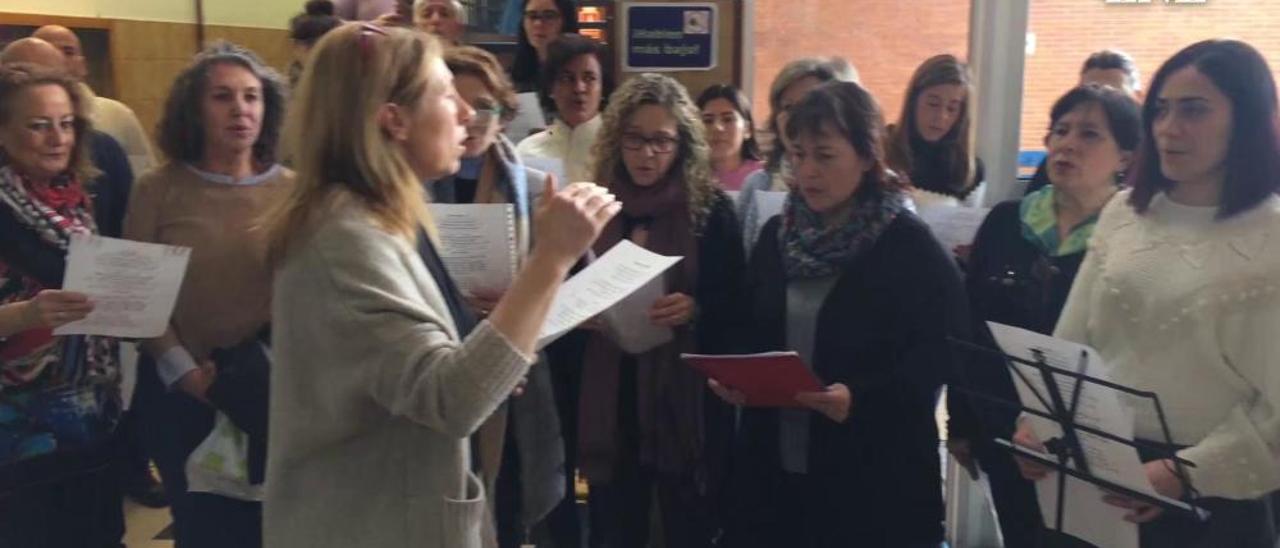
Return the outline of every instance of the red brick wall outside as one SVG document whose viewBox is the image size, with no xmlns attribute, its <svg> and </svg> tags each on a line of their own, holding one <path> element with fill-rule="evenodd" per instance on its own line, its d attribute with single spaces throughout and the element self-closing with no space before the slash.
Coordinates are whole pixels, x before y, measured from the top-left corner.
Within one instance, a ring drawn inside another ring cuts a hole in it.
<svg viewBox="0 0 1280 548">
<path fill-rule="evenodd" d="M 754 41 L 755 77 L 752 85 L 753 111 L 758 125 L 763 127 L 767 120 L 769 87 L 779 70 L 789 61 L 810 55 L 838 55 L 850 60 L 859 71 L 862 82 L 879 101 L 888 122 L 892 123 L 897 118 L 906 84 L 915 68 L 926 58 L 939 53 L 951 53 L 963 58 L 967 57 L 968 40 L 969 0 L 946 0 L 930 2 L 894 0 L 756 0 Z"/>
<path fill-rule="evenodd" d="M 1201 39 L 1232 36 L 1248 42 L 1265 54 L 1273 70 L 1280 70 L 1280 0 L 1209 0 L 1201 5 L 1167 3 L 1163 0 L 1152 0 L 1146 4 L 1107 4 L 1102 0 L 1031 0 L 1028 32 L 1035 35 L 1035 51 L 1027 57 L 1021 129 L 1021 148 L 1040 149 L 1052 102 L 1077 82 L 1079 66 L 1090 52 L 1113 46 L 1134 55 L 1145 83 L 1164 60 L 1179 49 Z M 889 122 L 896 120 L 905 86 L 916 66 L 928 56 L 945 52 L 967 57 L 969 0 L 945 0 L 933 2 L 893 0 L 755 0 L 753 109 L 759 125 L 766 123 L 768 87 L 785 62 L 807 55 L 842 55 L 857 66 L 865 86 L 878 98 Z"/>
<path fill-rule="evenodd" d="M 1280 69 L 1280 3 L 1275 0 L 1210 0 L 1200 5 L 1166 3 L 1162 0 L 1152 0 L 1150 4 L 1109 5 L 1100 0 L 1031 0 L 1028 32 L 1035 34 L 1036 45 L 1034 53 L 1027 57 L 1020 143 L 1024 149 L 1043 149 L 1042 141 L 1052 102 L 1077 82 L 1080 65 L 1090 52 L 1109 47 L 1124 50 L 1135 58 L 1145 86 L 1162 63 L 1180 49 L 1201 39 L 1229 37 L 1245 40 L 1263 53 L 1274 72 Z"/>
</svg>

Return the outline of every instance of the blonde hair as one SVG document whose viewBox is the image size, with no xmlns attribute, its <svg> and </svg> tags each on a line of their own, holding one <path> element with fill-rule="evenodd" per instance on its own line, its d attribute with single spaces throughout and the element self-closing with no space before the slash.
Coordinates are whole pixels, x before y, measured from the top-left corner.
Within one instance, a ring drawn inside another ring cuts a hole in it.
<svg viewBox="0 0 1280 548">
<path fill-rule="evenodd" d="M 30 88 L 51 85 L 62 88 L 69 97 L 74 117 L 74 141 L 67 169 L 76 175 L 82 185 L 89 186 L 101 173 L 92 161 L 90 140 L 94 130 L 87 113 L 88 105 L 76 82 L 67 72 L 27 63 L 11 63 L 0 66 L 0 125 L 12 124 L 17 114 L 15 109 L 21 93 Z M 0 148 L 0 166 L 12 164 L 6 153 Z"/>
<path fill-rule="evenodd" d="M 602 124 L 593 155 L 597 159 L 593 169 L 596 181 L 610 184 L 614 181 L 626 181 L 631 179 L 622 160 L 622 135 L 631 116 L 643 106 L 656 105 L 665 108 L 676 121 L 679 140 L 676 159 L 668 176 L 685 184 L 688 194 L 691 219 L 695 232 L 700 233 L 715 198 L 715 186 L 710 168 L 710 151 L 700 113 L 684 86 L 670 77 L 646 72 L 624 82 L 611 96 L 609 104 L 602 116 Z"/>
<path fill-rule="evenodd" d="M 423 188 L 401 149 L 390 141 L 378 121 L 378 112 L 387 102 L 407 107 L 416 103 L 429 88 L 444 83 L 428 81 L 427 64 L 441 60 L 442 49 L 435 38 L 418 31 L 351 22 L 325 35 L 312 51 L 292 101 L 286 129 L 287 142 L 293 144 L 292 158 L 298 179 L 289 197 L 266 219 L 272 259 L 278 261 L 325 216 L 346 198 L 361 204 L 377 224 L 390 233 L 409 238 L 430 224 Z"/>
</svg>

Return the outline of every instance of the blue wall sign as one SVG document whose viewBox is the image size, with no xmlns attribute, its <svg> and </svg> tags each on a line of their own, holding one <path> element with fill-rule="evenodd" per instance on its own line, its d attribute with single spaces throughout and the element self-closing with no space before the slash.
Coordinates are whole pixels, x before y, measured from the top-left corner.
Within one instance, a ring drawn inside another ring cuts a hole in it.
<svg viewBox="0 0 1280 548">
<path fill-rule="evenodd" d="M 624 31 L 626 52 L 623 57 L 623 69 L 629 71 L 672 71 L 709 70 L 715 68 L 717 61 L 717 7 L 714 3 L 624 3 Z"/>
</svg>

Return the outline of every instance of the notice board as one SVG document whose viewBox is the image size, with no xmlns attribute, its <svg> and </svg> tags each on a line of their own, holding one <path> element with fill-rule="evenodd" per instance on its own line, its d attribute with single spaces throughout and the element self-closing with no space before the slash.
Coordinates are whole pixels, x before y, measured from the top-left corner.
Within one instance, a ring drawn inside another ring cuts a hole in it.
<svg viewBox="0 0 1280 548">
<path fill-rule="evenodd" d="M 686 86 L 693 97 L 712 84 L 726 83 L 740 86 L 742 55 L 740 51 L 743 9 L 739 0 L 629 0 L 617 2 L 617 21 L 612 30 L 616 67 L 621 81 L 632 75 L 645 72 L 660 72 L 676 79 Z"/>
<path fill-rule="evenodd" d="M 705 2 L 671 3 L 641 3 L 627 2 L 623 8 L 623 42 L 625 49 L 622 53 L 623 67 L 626 71 L 670 72 L 692 70 L 711 70 L 717 67 L 719 30 L 716 25 L 719 21 L 718 5 Z"/>
</svg>

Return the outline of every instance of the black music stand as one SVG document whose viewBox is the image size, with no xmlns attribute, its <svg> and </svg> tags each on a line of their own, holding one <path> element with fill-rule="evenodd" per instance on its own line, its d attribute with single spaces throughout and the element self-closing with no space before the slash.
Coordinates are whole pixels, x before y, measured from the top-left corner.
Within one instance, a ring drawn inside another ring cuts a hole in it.
<svg viewBox="0 0 1280 548">
<path fill-rule="evenodd" d="M 1037 360 L 1031 361 L 961 339 L 949 338 L 951 345 L 964 350 L 1002 358 L 1011 376 L 1022 381 L 1034 394 L 1047 413 L 973 388 L 952 385 L 967 394 L 995 404 L 1045 418 L 1055 422 L 1063 431 L 1062 437 L 1044 441 L 1046 450 L 1057 459 L 1048 459 L 1017 449 L 1011 442 L 1003 448 L 1017 456 L 1038 462 L 1056 470 L 1058 487 L 1054 531 L 1063 535 L 1066 479 L 1070 476 L 1112 492 L 1162 508 L 1166 512 L 1189 514 L 1198 519 L 1207 519 L 1208 513 L 1197 505 L 1198 496 L 1185 469 L 1196 465 L 1177 456 L 1172 444 L 1169 426 L 1158 395 L 1153 392 L 1138 390 L 1085 374 L 1088 364 L 1088 354 L 1081 352 L 1077 372 L 1049 365 L 1043 354 L 1032 351 Z M 1079 438 L 1080 431 L 1138 449 L 1143 448 L 1174 463 L 1174 473 L 1185 486 L 1188 508 L 1111 482 L 1090 473 L 1088 461 Z M 1076 413 L 1082 388 L 1086 383 L 1151 401 L 1157 414 L 1165 440 L 1163 444 L 1128 439 L 1076 422 Z M 1034 367 L 1040 374 L 1048 394 L 1041 394 L 1015 363 Z M 1063 394 L 1055 376 L 1074 379 L 1069 397 Z"/>
</svg>

